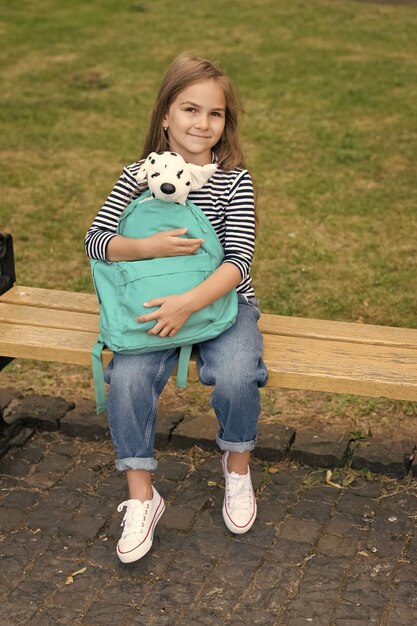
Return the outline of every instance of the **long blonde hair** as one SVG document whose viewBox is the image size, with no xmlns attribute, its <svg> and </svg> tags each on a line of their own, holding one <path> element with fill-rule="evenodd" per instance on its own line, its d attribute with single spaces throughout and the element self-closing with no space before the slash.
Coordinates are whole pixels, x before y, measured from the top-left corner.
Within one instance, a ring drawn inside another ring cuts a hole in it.
<svg viewBox="0 0 417 626">
<path fill-rule="evenodd" d="M 151 151 L 160 152 L 169 150 L 168 138 L 163 130 L 162 122 L 171 104 L 182 90 L 195 83 L 210 79 L 216 80 L 222 86 L 226 102 L 225 127 L 219 142 L 212 149 L 216 156 L 220 169 L 229 170 L 235 167 L 246 168 L 245 161 L 239 138 L 238 126 L 240 117 L 243 112 L 239 98 L 230 78 L 211 61 L 185 53 L 176 58 L 171 65 L 163 78 L 151 116 L 149 128 L 143 150 L 142 158 L 146 158 Z"/>
</svg>

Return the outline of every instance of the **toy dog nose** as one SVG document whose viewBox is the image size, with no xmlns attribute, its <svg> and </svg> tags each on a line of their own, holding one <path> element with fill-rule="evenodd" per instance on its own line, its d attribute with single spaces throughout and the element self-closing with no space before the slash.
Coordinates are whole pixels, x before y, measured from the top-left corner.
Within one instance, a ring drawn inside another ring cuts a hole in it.
<svg viewBox="0 0 417 626">
<path fill-rule="evenodd" d="M 171 194 L 175 193 L 176 189 L 174 185 L 169 183 L 163 183 L 160 188 L 163 193 L 168 195 Z"/>
</svg>

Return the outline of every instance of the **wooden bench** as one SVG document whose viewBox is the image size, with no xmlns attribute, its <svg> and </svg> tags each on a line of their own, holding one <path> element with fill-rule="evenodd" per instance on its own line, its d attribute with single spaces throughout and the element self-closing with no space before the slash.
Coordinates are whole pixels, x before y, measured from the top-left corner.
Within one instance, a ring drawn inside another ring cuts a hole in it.
<svg viewBox="0 0 417 626">
<path fill-rule="evenodd" d="M 417 401 L 417 330 L 282 316 L 264 313 L 260 318 L 260 327 L 264 337 L 264 358 L 269 371 L 268 386 L 381 397 Z M 3 359 L 3 365 L 13 358 L 23 358 L 91 366 L 91 349 L 96 340 L 98 330 L 99 308 L 94 294 L 35 288 L 8 284 L 7 289 L 0 297 L 0 355 Z M 103 359 L 107 364 L 112 354 L 104 350 Z M 195 362 L 190 368 L 195 370 Z"/>
</svg>

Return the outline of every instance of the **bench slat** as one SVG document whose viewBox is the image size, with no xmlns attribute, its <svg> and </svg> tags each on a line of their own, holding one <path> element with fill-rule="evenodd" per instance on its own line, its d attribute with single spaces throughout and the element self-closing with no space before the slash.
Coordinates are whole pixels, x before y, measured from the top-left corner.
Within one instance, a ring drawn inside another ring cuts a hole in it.
<svg viewBox="0 0 417 626">
<path fill-rule="evenodd" d="M 350 343 L 269 335 L 265 340 L 264 358 L 269 370 L 269 386 L 386 397 L 396 399 L 417 400 L 417 354 L 413 349 L 376 346 L 371 350 L 366 346 Z M 85 365 L 91 365 L 91 348 L 96 339 L 96 333 L 63 329 L 50 329 L 46 331 L 41 327 L 33 327 L 17 324 L 2 324 L 0 331 L 0 355 L 5 356 L 27 358 Z M 105 364 L 111 359 L 111 353 L 107 350 L 104 358 Z"/>
<path fill-rule="evenodd" d="M 267 314 L 262 314 L 259 325 L 263 334 L 267 334 L 339 341 L 354 343 L 360 343 L 368 345 L 379 345 L 405 347 L 417 350 L 417 329 L 400 328 L 358 323 L 323 320 Z"/>
<path fill-rule="evenodd" d="M 43 327 L 14 324 L 5 324 L 0 327 L 0 356 L 35 359 L 80 365 L 91 365 L 91 350 L 97 339 L 97 332 L 91 332 L 52 328 L 47 331 Z M 106 354 L 104 359 L 106 363 L 110 361 L 111 353 L 105 350 Z"/>
<path fill-rule="evenodd" d="M 280 387 L 337 393 L 343 393 L 417 401 L 417 354 L 414 349 L 380 346 L 369 346 L 353 343 L 278 336 L 269 335 L 265 340 L 264 359 L 270 372 L 274 373 L 270 382 L 273 387 Z"/>
<path fill-rule="evenodd" d="M 98 324 L 99 318 L 98 314 L 81 313 L 76 311 L 68 311 L 57 309 L 51 309 L 24 305 L 10 304 L 0 301 L 0 323 L 9 323 L 33 326 L 41 326 L 47 328 L 59 328 L 92 332 L 98 335 Z"/>
<path fill-rule="evenodd" d="M 264 335 L 275 335 L 358 343 L 370 346 L 376 345 L 394 346 L 417 349 L 417 330 L 356 323 L 321 320 L 266 314 L 262 314 L 259 324 L 261 331 Z M 76 293 L 65 291 L 15 286 L 0 297 L 0 303 L 31 307 L 41 307 L 51 310 L 51 323 L 58 323 L 58 319 L 52 315 L 52 311 L 72 311 L 92 315 L 98 315 L 99 308 L 95 294 L 83 293 Z M 86 329 L 91 330 L 94 322 L 89 318 L 85 318 Z M 67 316 L 64 327 L 72 328 L 70 316 Z M 82 322 L 82 318 L 78 317 L 75 324 L 76 329 Z M 19 313 L 19 320 L 20 324 L 24 319 L 25 313 Z M 30 325 L 32 312 L 28 311 L 28 321 Z M 37 316 L 36 323 L 41 318 Z M 62 322 L 57 326 L 62 328 Z"/>
<path fill-rule="evenodd" d="M 77 311 L 82 313 L 95 314 L 99 314 L 99 306 L 95 294 L 65 291 L 19 286 L 15 286 L 0 296 L 0 301 L 5 303 L 35 307 L 40 307 L 54 309 L 60 309 L 70 311 Z"/>
</svg>

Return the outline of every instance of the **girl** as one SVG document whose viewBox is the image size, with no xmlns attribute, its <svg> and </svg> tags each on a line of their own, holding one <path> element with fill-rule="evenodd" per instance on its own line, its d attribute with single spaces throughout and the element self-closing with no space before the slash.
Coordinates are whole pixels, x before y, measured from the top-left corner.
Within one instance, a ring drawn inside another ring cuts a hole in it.
<svg viewBox="0 0 417 626">
<path fill-rule="evenodd" d="M 174 336 L 191 315 L 231 290 L 237 288 L 240 309 L 235 324 L 220 336 L 200 344 L 197 364 L 201 384 L 215 386 L 210 400 L 219 422 L 217 445 L 223 451 L 222 464 L 225 481 L 225 493 L 222 513 L 226 525 L 232 533 L 246 533 L 254 523 L 257 509 L 249 469 L 250 451 L 254 448 L 260 407 L 259 388 L 266 384 L 267 372 L 262 359 L 262 337 L 257 325 L 260 314 L 251 284 L 250 270 L 254 248 L 255 219 L 253 185 L 245 165 L 238 134 L 239 105 L 230 79 L 209 60 L 183 54 L 175 60 L 164 77 L 155 104 L 141 160 L 126 167 L 86 235 L 86 251 L 89 256 L 110 262 L 192 254 L 200 247 L 202 240 L 184 238 L 185 229 L 165 231 L 143 239 L 126 238 L 115 233 L 119 217 L 127 205 L 144 190 L 134 178 L 147 154 L 167 150 L 177 152 L 188 162 L 201 165 L 215 161 L 219 168 L 202 189 L 189 193 L 189 199 L 200 207 L 210 220 L 224 248 L 225 256 L 222 264 L 210 277 L 189 292 L 148 301 L 147 307 L 159 307 L 153 312 L 139 317 L 138 322 L 156 321 L 150 332 L 162 336 Z M 117 554 L 122 562 L 137 561 L 151 548 L 155 526 L 164 510 L 164 501 L 152 484 L 151 473 L 158 466 L 153 454 L 157 401 L 178 360 L 178 348 L 135 356 L 115 353 L 106 373 L 106 382 L 110 385 L 108 395 L 108 414 L 110 430 L 117 457 L 116 468 L 127 473 L 129 499 L 118 506 L 119 513 L 126 506 L 122 535 L 117 545 Z"/>
</svg>

